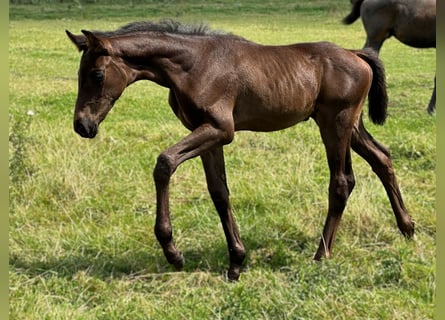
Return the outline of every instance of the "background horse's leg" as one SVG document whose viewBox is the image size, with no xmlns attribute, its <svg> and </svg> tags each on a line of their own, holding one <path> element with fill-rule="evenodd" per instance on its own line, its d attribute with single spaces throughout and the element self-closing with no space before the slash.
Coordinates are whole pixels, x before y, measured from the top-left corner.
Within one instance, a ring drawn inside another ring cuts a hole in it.
<svg viewBox="0 0 445 320">
<path fill-rule="evenodd" d="M 365 44 L 363 48 L 372 48 L 378 55 L 385 39 L 373 39 L 368 36 L 365 43 Z"/>
<path fill-rule="evenodd" d="M 361 16 L 363 25 L 367 36 L 365 45 L 363 46 L 366 48 L 370 48 L 374 49 L 378 54 L 384 41 L 391 36 L 391 30 L 394 26 L 393 27 L 394 22 L 390 14 L 392 12 L 388 12 L 385 10 L 376 10 L 371 3 L 370 6 L 366 6 L 366 8 L 362 8 Z M 379 6 L 376 2 L 373 4 Z"/>
<path fill-rule="evenodd" d="M 366 130 L 363 125 L 362 119 L 360 118 L 359 124 L 353 131 L 351 143 L 352 149 L 356 152 L 369 163 L 373 170 L 378 176 L 383 184 L 390 200 L 397 222 L 399 229 L 405 236 L 410 237 L 414 235 L 414 224 L 405 207 L 395 176 L 391 158 L 388 150 L 375 140 Z"/>
<path fill-rule="evenodd" d="M 238 280 L 240 273 L 241 267 L 245 257 L 245 251 L 244 246 L 241 240 L 237 226 L 231 210 L 229 199 L 229 191 L 226 180 L 224 157 L 223 151 L 223 147 L 221 146 L 201 155 L 201 157 L 206 176 L 208 189 L 220 218 L 226 238 L 229 252 L 230 262 L 230 266 L 228 272 L 228 276 L 229 280 Z"/>
<path fill-rule="evenodd" d="M 220 129 L 208 124 L 204 124 L 196 129 L 178 143 L 165 151 L 158 157 L 156 166 L 153 175 L 155 183 L 157 200 L 157 206 L 155 228 L 155 234 L 160 244 L 169 263 L 174 265 L 178 269 L 182 268 L 184 263 L 183 255 L 175 246 L 173 241 L 169 207 L 169 183 L 172 175 L 180 164 L 189 159 L 202 154 L 216 147 L 230 142 L 233 137 L 233 133 L 226 130 Z"/>
<path fill-rule="evenodd" d="M 329 258 L 332 254 L 333 246 L 340 221 L 349 196 L 354 188 L 355 182 L 352 168 L 350 150 L 350 136 L 351 132 L 350 125 L 346 122 L 336 122 L 330 119 L 326 123 L 320 119 L 316 118 L 326 150 L 330 173 L 329 196 L 329 204 L 328 213 L 319 246 L 314 256 L 314 260 L 319 260 L 323 257 Z"/>
<path fill-rule="evenodd" d="M 428 104 L 428 109 L 427 109 L 429 114 L 431 114 L 435 111 L 436 105 L 436 77 L 435 75 L 434 83 L 434 87 L 432 95 L 430 99 L 429 106 Z"/>
</svg>

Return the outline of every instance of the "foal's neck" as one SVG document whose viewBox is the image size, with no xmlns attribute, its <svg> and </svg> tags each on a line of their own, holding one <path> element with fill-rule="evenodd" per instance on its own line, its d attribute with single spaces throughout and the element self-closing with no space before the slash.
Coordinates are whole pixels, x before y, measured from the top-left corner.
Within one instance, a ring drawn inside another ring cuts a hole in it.
<svg viewBox="0 0 445 320">
<path fill-rule="evenodd" d="M 157 83 L 162 86 L 170 87 L 173 77 L 177 77 L 191 68 L 195 61 L 193 52 L 196 48 L 191 45 L 191 41 L 184 37 L 174 35 L 158 33 L 154 33 L 146 36 L 126 36 L 112 40 L 112 44 L 119 56 L 128 68 L 136 74 L 132 82 L 140 80 L 149 80 Z"/>
</svg>

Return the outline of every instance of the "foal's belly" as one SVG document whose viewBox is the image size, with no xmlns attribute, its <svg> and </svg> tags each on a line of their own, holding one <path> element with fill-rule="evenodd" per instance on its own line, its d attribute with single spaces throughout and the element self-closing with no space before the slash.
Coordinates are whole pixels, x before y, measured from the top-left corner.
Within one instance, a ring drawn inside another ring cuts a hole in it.
<svg viewBox="0 0 445 320">
<path fill-rule="evenodd" d="M 253 104 L 243 108 L 239 107 L 235 107 L 233 114 L 233 117 L 236 131 L 244 130 L 265 132 L 281 130 L 292 126 L 300 122 L 308 119 L 312 113 L 313 109 L 312 106 L 276 106 L 260 107 Z"/>
<path fill-rule="evenodd" d="M 302 70 L 294 70 L 290 67 L 299 63 L 288 65 L 288 70 L 280 70 L 281 73 L 273 72 L 259 72 L 258 80 L 251 75 L 250 78 L 246 76 L 243 81 L 245 88 L 239 95 L 236 100 L 233 112 L 233 117 L 235 125 L 235 130 L 270 131 L 274 131 L 284 129 L 294 125 L 299 122 L 308 119 L 313 112 L 314 106 L 319 93 L 320 87 L 319 72 L 316 72 L 307 66 L 301 66 Z"/>
</svg>

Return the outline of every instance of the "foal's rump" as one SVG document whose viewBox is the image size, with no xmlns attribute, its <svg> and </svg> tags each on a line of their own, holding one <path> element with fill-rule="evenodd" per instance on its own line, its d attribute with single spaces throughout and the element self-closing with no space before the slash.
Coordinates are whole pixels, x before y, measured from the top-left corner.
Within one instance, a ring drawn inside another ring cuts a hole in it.
<svg viewBox="0 0 445 320">
<path fill-rule="evenodd" d="M 368 49 L 361 50 L 355 51 L 355 54 L 368 63 L 372 70 L 373 74 L 371 86 L 368 95 L 369 102 L 368 113 L 370 118 L 373 123 L 378 124 L 382 124 L 386 121 L 387 113 L 388 98 L 386 88 L 386 83 L 384 67 L 374 50 Z"/>
</svg>

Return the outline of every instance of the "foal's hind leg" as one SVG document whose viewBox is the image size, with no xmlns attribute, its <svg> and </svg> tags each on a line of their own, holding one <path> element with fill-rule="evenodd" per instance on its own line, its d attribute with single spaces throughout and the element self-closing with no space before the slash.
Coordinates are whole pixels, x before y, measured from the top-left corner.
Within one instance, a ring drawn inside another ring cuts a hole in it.
<svg viewBox="0 0 445 320">
<path fill-rule="evenodd" d="M 319 246 L 314 256 L 314 260 L 319 260 L 323 257 L 331 257 L 337 230 L 345 207 L 348 199 L 355 185 L 355 181 L 351 163 L 350 146 L 351 124 L 348 123 L 348 117 L 345 117 L 345 122 L 332 120 L 327 123 L 320 119 L 316 119 L 318 126 L 319 124 L 321 134 L 326 150 L 330 173 L 329 196 L 329 204 L 328 213 Z"/>
<path fill-rule="evenodd" d="M 361 117 L 358 126 L 353 131 L 351 142 L 352 149 L 368 162 L 381 181 L 386 191 L 391 203 L 397 222 L 399 228 L 403 235 L 407 237 L 412 237 L 414 233 L 414 224 L 405 207 L 396 179 L 389 151 L 375 140 L 366 130 L 363 125 Z"/>
<path fill-rule="evenodd" d="M 229 191 L 226 180 L 225 167 L 223 151 L 223 147 L 218 147 L 200 156 L 204 167 L 206 176 L 208 189 L 220 218 L 226 238 L 229 252 L 230 264 L 228 275 L 229 280 L 238 280 L 240 273 L 241 267 L 245 257 L 245 251 L 244 246 L 241 240 L 237 226 L 231 210 L 229 199 Z"/>
</svg>

